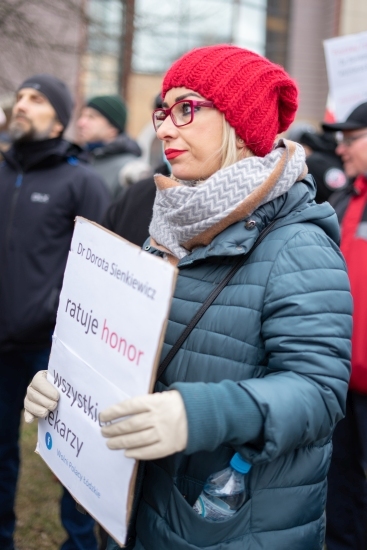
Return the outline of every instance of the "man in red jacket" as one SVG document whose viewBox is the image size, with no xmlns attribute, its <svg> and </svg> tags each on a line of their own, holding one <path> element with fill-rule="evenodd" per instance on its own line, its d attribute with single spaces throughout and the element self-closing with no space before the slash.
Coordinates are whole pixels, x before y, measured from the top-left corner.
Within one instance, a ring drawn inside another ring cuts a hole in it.
<svg viewBox="0 0 367 550">
<path fill-rule="evenodd" d="M 367 101 L 354 109 L 344 123 L 322 124 L 325 131 L 341 132 L 338 146 L 336 151 L 342 159 L 346 175 L 354 181 L 349 187 L 333 195 L 330 201 L 337 212 L 341 226 L 341 248 L 347 264 L 354 304 L 352 347 L 352 371 L 347 400 L 346 418 L 337 425 L 333 438 L 334 449 L 328 478 L 329 486 L 326 510 L 327 516 L 327 527 L 326 540 L 328 550 L 365 550 L 367 546 L 367 483 L 366 479 L 367 463 Z"/>
</svg>

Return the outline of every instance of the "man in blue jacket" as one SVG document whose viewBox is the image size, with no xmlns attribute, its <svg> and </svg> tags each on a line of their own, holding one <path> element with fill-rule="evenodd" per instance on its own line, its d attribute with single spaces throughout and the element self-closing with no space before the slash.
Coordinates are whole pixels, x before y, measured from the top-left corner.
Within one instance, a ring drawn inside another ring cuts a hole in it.
<svg viewBox="0 0 367 550">
<path fill-rule="evenodd" d="M 51 75 L 41 74 L 28 79 L 18 88 L 9 129 L 12 142 L 10 150 L 3 154 L 5 160 L 0 166 L 0 465 L 0 549 L 14 550 L 13 534 L 15 525 L 14 503 L 19 466 L 18 440 L 20 416 L 27 385 L 36 372 L 47 367 L 59 296 L 76 216 L 81 216 L 100 222 L 109 203 L 109 194 L 103 181 L 80 157 L 81 149 L 61 138 L 72 114 L 73 102 L 70 93 L 64 83 Z M 84 531 L 84 545 L 78 545 L 72 540 L 74 527 L 67 517 L 69 510 L 67 500 L 63 500 L 62 507 L 63 522 L 71 537 L 62 548 L 70 550 L 80 548 L 97 549 L 91 518 L 79 514 L 77 530 Z"/>
</svg>

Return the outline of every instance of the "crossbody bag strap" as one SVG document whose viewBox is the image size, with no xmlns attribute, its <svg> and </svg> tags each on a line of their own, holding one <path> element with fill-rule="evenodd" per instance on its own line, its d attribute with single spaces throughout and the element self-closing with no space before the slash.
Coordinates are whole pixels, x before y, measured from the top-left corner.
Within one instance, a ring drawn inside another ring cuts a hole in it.
<svg viewBox="0 0 367 550">
<path fill-rule="evenodd" d="M 259 235 L 256 241 L 250 250 L 245 255 L 240 257 L 239 259 L 225 277 L 214 289 L 209 295 L 203 304 L 183 331 L 157 369 L 157 381 L 159 379 L 179 350 L 194 328 L 210 306 L 233 277 L 247 260 L 255 249 L 272 229 L 277 220 L 273 220 Z"/>
</svg>

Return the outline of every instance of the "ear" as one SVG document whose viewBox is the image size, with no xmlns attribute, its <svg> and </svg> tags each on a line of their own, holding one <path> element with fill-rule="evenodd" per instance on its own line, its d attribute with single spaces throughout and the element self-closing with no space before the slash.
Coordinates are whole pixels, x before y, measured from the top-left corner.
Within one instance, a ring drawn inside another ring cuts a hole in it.
<svg viewBox="0 0 367 550">
<path fill-rule="evenodd" d="M 236 135 L 236 148 L 239 149 L 239 150 L 244 148 L 245 147 L 245 143 L 243 139 Z"/>
<path fill-rule="evenodd" d="M 119 135 L 119 131 L 115 126 L 111 125 L 111 139 L 114 140 Z"/>
<path fill-rule="evenodd" d="M 65 128 L 64 127 L 62 123 L 57 119 L 54 122 L 54 123 L 51 134 L 52 134 L 51 137 L 54 137 L 61 136 Z"/>
</svg>

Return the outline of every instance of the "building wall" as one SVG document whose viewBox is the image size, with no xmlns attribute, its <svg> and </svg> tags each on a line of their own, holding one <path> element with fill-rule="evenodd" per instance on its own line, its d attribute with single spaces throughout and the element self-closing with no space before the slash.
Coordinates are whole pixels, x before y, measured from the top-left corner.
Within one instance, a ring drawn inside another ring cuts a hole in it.
<svg viewBox="0 0 367 550">
<path fill-rule="evenodd" d="M 154 100 L 157 94 L 160 92 L 162 80 L 162 75 L 131 74 L 128 85 L 127 102 L 129 110 L 127 129 L 129 133 L 132 137 L 137 137 L 146 125 L 151 124 L 151 116 Z"/>
<path fill-rule="evenodd" d="M 258 0 L 251 2 L 236 0 L 161 0 L 157 3 L 152 0 L 141 0 L 135 2 L 136 24 L 133 50 L 132 73 L 129 77 L 129 82 L 126 97 L 130 113 L 128 129 L 135 138 L 144 127 L 151 122 L 151 108 L 153 100 L 160 88 L 161 76 L 176 58 L 191 48 L 214 43 L 234 43 L 264 53 L 265 49 L 265 25 L 267 0 Z M 119 59 L 119 39 L 115 22 L 120 16 L 120 2 L 113 0 L 86 0 L 90 15 L 102 23 L 95 28 L 89 27 L 86 52 L 83 61 L 83 74 L 82 78 L 84 95 L 88 96 L 105 93 L 114 93 L 120 88 L 118 67 Z M 287 2 L 292 0 L 281 0 Z"/>
<path fill-rule="evenodd" d="M 118 66 L 118 60 L 116 56 L 106 54 L 92 55 L 90 53 L 86 53 L 82 59 L 82 71 L 81 75 L 83 95 L 85 99 L 97 95 L 108 95 L 118 93 L 118 84 L 117 80 Z"/>
<path fill-rule="evenodd" d="M 342 0 L 340 24 L 339 29 L 339 34 L 344 35 L 367 31 L 367 0 Z"/>
<path fill-rule="evenodd" d="M 266 34 L 265 56 L 272 61 L 283 66 L 287 69 L 287 60 L 288 44 L 289 26 L 290 10 L 291 0 L 267 0 Z"/>
<path fill-rule="evenodd" d="M 339 26 L 340 0 L 293 0 L 291 7 L 288 49 L 287 69 L 297 82 L 300 90 L 300 105 L 297 117 L 297 121 L 307 121 L 317 125 L 323 118 L 327 99 L 328 87 L 326 68 L 323 47 L 323 40 L 337 35 Z"/>
</svg>

